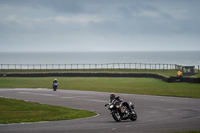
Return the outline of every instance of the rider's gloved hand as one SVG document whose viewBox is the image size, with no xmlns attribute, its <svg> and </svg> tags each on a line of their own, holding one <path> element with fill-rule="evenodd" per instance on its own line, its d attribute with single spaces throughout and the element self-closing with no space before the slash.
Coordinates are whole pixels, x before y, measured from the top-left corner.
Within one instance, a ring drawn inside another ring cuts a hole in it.
<svg viewBox="0 0 200 133">
<path fill-rule="evenodd" d="M 105 107 L 109 105 L 110 104 L 105 104 Z"/>
</svg>

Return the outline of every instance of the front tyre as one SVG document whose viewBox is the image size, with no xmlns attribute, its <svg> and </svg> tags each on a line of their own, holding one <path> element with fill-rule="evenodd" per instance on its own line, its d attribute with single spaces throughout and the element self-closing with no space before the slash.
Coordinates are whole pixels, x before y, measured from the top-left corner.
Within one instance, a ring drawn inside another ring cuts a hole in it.
<svg viewBox="0 0 200 133">
<path fill-rule="evenodd" d="M 115 111 L 112 111 L 112 115 L 115 121 L 120 122 L 121 122 L 121 118 L 119 112 L 117 110 L 113 110 Z"/>
<path fill-rule="evenodd" d="M 56 91 L 57 90 L 57 86 L 53 86 L 53 90 Z"/>
<path fill-rule="evenodd" d="M 136 121 L 137 119 L 137 115 L 135 111 L 133 109 L 132 112 L 130 119 L 133 121 Z"/>
</svg>

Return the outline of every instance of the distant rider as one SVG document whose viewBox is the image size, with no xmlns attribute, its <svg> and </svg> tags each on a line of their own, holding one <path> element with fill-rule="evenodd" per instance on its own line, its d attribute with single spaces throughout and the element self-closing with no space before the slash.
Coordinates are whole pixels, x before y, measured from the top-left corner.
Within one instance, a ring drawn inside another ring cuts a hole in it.
<svg viewBox="0 0 200 133">
<path fill-rule="evenodd" d="M 53 82 L 52 86 L 54 91 L 58 90 L 57 89 L 58 83 L 56 78 Z"/>
<path fill-rule="evenodd" d="M 56 78 L 55 80 L 54 78 L 53 85 L 56 83 L 58 83 Z"/>
</svg>

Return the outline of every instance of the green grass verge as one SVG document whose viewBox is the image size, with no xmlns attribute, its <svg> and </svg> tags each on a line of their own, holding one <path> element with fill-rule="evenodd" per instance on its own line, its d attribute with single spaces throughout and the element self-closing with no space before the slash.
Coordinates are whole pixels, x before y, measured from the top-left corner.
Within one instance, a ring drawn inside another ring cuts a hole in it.
<svg viewBox="0 0 200 133">
<path fill-rule="evenodd" d="M 162 75 L 166 77 L 175 76 L 176 76 L 177 72 L 177 70 L 171 69 L 167 70 L 169 69 L 40 69 L 26 69 L 20 70 L 10 69 L 0 69 L 0 74 L 14 74 L 12 73 L 18 74 L 35 73 L 149 73 Z M 200 72 L 199 74 L 197 70 L 195 70 L 195 75 L 189 77 L 200 77 Z"/>
<path fill-rule="evenodd" d="M 78 90 L 85 91 L 93 91 L 106 92 L 125 93 L 132 94 L 151 95 L 168 96 L 183 97 L 196 98 L 200 98 L 200 85 L 198 84 L 186 83 L 167 83 L 162 81 L 162 80 L 150 78 L 114 78 L 108 77 L 110 78 L 100 77 L 59 77 L 58 80 L 59 84 L 58 89 Z M 10 77 L 0 77 L 0 88 L 52 88 L 51 84 L 54 79 L 53 77 L 32 78 Z"/>
<path fill-rule="evenodd" d="M 79 110 L 62 107 L 36 103 L 23 101 L 22 100 L 18 100 L 3 98 L 0 97 L 0 123 L 2 124 L 15 123 L 32 122 L 45 121 L 64 120 L 76 119 L 81 118 L 90 117 L 96 115 L 95 113 L 89 111 Z"/>
</svg>

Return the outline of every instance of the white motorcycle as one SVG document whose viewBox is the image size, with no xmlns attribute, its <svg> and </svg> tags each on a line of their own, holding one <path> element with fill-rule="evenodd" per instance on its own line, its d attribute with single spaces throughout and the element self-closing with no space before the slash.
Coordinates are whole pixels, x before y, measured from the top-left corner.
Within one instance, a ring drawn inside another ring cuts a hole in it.
<svg viewBox="0 0 200 133">
<path fill-rule="evenodd" d="M 52 86 L 53 86 L 53 90 L 56 91 L 58 86 L 58 83 L 54 82 Z"/>
</svg>

